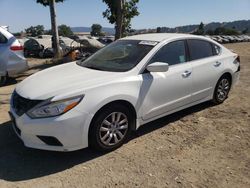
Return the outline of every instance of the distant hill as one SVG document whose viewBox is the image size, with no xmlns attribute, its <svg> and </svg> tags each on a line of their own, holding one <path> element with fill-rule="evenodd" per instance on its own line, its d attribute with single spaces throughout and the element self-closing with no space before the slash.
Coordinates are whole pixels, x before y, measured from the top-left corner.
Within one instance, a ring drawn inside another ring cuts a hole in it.
<svg viewBox="0 0 250 188">
<path fill-rule="evenodd" d="M 71 30 L 74 32 L 91 32 L 91 27 L 71 27 Z M 108 33 L 113 35 L 114 33 L 115 35 L 115 31 L 114 28 L 103 27 L 102 30 L 103 32 Z"/>
<path fill-rule="evenodd" d="M 241 32 L 245 30 L 246 29 L 248 29 L 248 32 L 250 32 L 250 20 L 238 20 L 240 21 L 226 22 L 219 23 L 221 22 L 210 22 L 212 23 L 205 24 L 204 29 L 205 27 L 205 31 L 210 30 L 214 30 L 219 27 L 222 27 L 230 29 L 234 29 Z M 161 32 L 172 33 L 191 33 L 195 31 L 199 26 L 199 24 L 194 24 L 196 25 L 189 25 L 181 26 L 173 28 L 165 27 L 161 27 Z M 91 27 L 71 27 L 71 30 L 74 32 L 91 32 Z M 113 35 L 115 34 L 115 32 L 114 28 L 103 27 L 102 30 L 104 32 Z M 152 32 L 156 32 L 156 30 L 154 29 L 140 29 L 142 30 L 137 30 L 136 34 L 137 33 Z"/>
<path fill-rule="evenodd" d="M 225 22 L 221 22 L 223 23 L 218 22 L 214 22 L 207 24 L 205 24 L 205 31 L 210 30 L 214 30 L 219 27 L 223 27 L 229 29 L 234 29 L 238 31 L 242 31 L 246 29 L 250 32 L 250 20 L 239 20 L 241 21 Z M 166 27 L 161 27 L 161 32 L 165 32 L 176 33 L 174 32 L 181 33 L 190 33 L 196 30 L 199 26 L 199 24 L 195 25 L 189 25 L 172 28 Z"/>
</svg>

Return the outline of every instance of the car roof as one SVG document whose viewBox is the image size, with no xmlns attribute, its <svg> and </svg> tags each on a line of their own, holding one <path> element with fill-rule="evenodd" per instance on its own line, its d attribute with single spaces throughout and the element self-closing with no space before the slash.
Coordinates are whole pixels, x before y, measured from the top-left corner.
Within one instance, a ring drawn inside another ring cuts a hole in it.
<svg viewBox="0 0 250 188">
<path fill-rule="evenodd" d="M 200 38 L 204 39 L 204 37 L 197 36 L 195 35 L 187 34 L 171 33 L 153 33 L 151 34 L 143 34 L 131 36 L 120 39 L 123 40 L 140 40 L 153 41 L 160 42 L 170 39 L 172 39 L 184 37 L 191 38 L 189 37 L 196 38 Z"/>
</svg>

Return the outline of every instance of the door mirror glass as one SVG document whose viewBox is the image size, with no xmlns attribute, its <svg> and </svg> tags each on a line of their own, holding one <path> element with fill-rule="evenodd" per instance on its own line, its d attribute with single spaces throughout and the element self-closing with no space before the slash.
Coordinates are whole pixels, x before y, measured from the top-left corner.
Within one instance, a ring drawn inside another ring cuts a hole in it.
<svg viewBox="0 0 250 188">
<path fill-rule="evenodd" d="M 153 62 L 155 63 L 150 64 L 147 66 L 147 70 L 150 72 L 164 72 L 168 71 L 169 67 L 168 63 L 158 62 Z"/>
</svg>

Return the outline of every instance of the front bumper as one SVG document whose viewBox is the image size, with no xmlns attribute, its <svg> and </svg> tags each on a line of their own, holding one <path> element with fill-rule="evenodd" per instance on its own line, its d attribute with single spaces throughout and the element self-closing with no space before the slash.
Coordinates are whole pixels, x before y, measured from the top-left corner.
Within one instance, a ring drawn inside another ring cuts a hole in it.
<svg viewBox="0 0 250 188">
<path fill-rule="evenodd" d="M 72 151 L 88 147 L 88 129 L 92 116 L 86 113 L 79 112 L 73 109 L 70 111 L 60 116 L 50 118 L 32 119 L 24 113 L 21 117 L 17 115 L 11 106 L 10 112 L 14 130 L 18 136 L 23 142 L 26 147 L 34 148 L 39 149 L 57 151 Z M 54 138 L 60 142 L 61 144 L 49 144 L 43 141 L 42 137 L 47 137 Z"/>
</svg>

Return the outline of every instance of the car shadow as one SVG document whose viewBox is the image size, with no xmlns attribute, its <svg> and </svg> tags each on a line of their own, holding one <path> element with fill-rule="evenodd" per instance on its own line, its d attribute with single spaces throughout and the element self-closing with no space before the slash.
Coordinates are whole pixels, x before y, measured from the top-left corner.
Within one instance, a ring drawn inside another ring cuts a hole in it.
<svg viewBox="0 0 250 188">
<path fill-rule="evenodd" d="M 154 121 L 148 123 L 142 126 L 136 131 L 133 134 L 131 139 L 145 135 L 163 127 L 168 125 L 169 124 L 177 121 L 183 118 L 188 115 L 198 112 L 211 107 L 216 106 L 210 101 L 208 101 L 188 108 L 172 114 L 165 116 Z"/>
<path fill-rule="evenodd" d="M 85 149 L 73 152 L 67 152 L 69 153 L 47 151 L 31 149 L 24 147 L 22 141 L 17 137 L 12 129 L 11 122 L 9 121 L 0 125 L 0 179 L 14 182 L 19 181 L 32 179 L 60 172 L 79 164 L 84 164 L 85 162 L 93 160 L 106 154 L 104 153 L 99 153 L 89 149 Z M 132 135 L 130 140 L 136 139 L 138 137 L 149 133 L 167 125 L 172 122 L 174 122 L 188 115 L 202 110 L 210 107 L 213 105 L 209 102 L 206 102 L 168 116 L 162 118 L 147 124 L 143 126 Z"/>
</svg>

